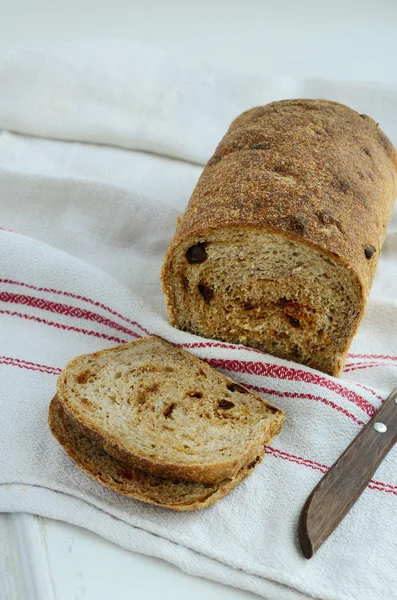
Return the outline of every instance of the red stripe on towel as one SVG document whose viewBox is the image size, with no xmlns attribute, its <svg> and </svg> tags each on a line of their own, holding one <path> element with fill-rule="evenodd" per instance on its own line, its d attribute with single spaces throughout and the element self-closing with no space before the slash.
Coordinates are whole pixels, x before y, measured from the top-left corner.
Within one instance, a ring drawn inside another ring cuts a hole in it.
<svg viewBox="0 0 397 600">
<path fill-rule="evenodd" d="M 51 288 L 39 287 L 34 285 L 7 279 L 0 279 L 0 283 L 3 283 L 12 285 L 16 285 L 43 292 L 56 294 L 65 296 L 84 301 L 104 310 L 118 317 L 132 325 L 137 327 L 146 334 L 150 335 L 149 331 L 137 322 L 126 317 L 117 312 L 106 305 L 87 297 L 70 292 L 58 290 Z"/>
<path fill-rule="evenodd" d="M 209 359 L 208 362 L 213 366 L 219 367 L 230 371 L 263 376 L 292 381 L 301 381 L 314 384 L 319 385 L 328 389 L 347 399 L 360 408 L 370 416 L 375 413 L 375 409 L 370 403 L 357 393 L 343 386 L 335 381 L 326 379 L 326 378 L 311 372 L 289 367 L 267 363 L 256 363 L 249 361 L 244 361 L 217 359 Z"/>
<path fill-rule="evenodd" d="M 397 361 L 397 356 L 393 355 L 379 354 L 365 354 L 349 353 L 347 358 L 360 359 L 368 359 L 372 360 L 377 359 L 385 359 L 390 360 Z"/>
<path fill-rule="evenodd" d="M 59 368 L 32 362 L 13 357 L 0 356 L 0 361 L 2 361 L 2 364 L 7 364 L 9 363 L 15 366 L 20 366 L 24 368 L 33 367 L 47 373 L 51 374 L 55 374 L 57 375 L 61 373 L 61 369 Z"/>
<path fill-rule="evenodd" d="M 17 234 L 19 233 L 15 231 L 4 226 L 0 225 L 0 230 L 13 233 L 16 234 Z"/>
<path fill-rule="evenodd" d="M 361 387 L 372 394 L 375 397 L 383 403 L 384 402 L 384 398 L 378 394 L 371 388 L 367 386 L 357 382 L 354 382 L 354 385 Z"/>
<path fill-rule="evenodd" d="M 344 369 L 345 373 L 349 372 L 354 371 L 372 368 L 379 367 L 396 367 L 397 365 L 396 365 L 392 363 L 379 362 L 375 363 L 359 364 Z"/>
<path fill-rule="evenodd" d="M 329 466 L 305 458 L 276 449 L 270 446 L 265 446 L 265 453 L 273 455 L 276 458 L 280 458 L 289 462 L 302 465 L 311 469 L 319 471 L 324 474 L 329 470 Z M 374 480 L 371 480 L 368 485 L 369 488 L 397 495 L 397 486 Z"/>
<path fill-rule="evenodd" d="M 315 401 L 320 402 L 340 412 L 354 421 L 362 427 L 365 423 L 361 420 L 356 417 L 356 416 L 337 404 L 320 396 L 316 396 L 311 394 L 298 393 L 292 392 L 286 392 L 260 387 L 254 385 L 248 384 L 243 384 L 247 387 L 256 391 L 260 393 L 271 395 L 275 395 L 279 397 L 291 398 L 306 399 Z"/>
<path fill-rule="evenodd" d="M 45 365 L 40 363 L 36 363 L 31 361 L 29 361 L 15 357 L 1 356 L 0 355 L 0 359 L 7 360 L 15 361 L 16 362 L 28 364 L 36 366 L 39 366 L 48 369 L 58 371 L 60 371 L 60 369 L 56 367 Z"/>
<path fill-rule="evenodd" d="M 265 454 L 271 454 L 277 458 L 280 458 L 289 462 L 293 462 L 324 473 L 328 471 L 329 467 L 308 459 L 279 450 L 274 448 L 270 446 L 265 446 Z"/>
<path fill-rule="evenodd" d="M 12 311 L 4 310 L 0 310 L 0 314 L 5 314 L 9 316 L 13 316 L 24 319 L 33 321 L 50 326 L 60 329 L 70 331 L 81 333 L 115 342 L 118 344 L 124 343 L 127 341 L 116 337 L 107 335 L 103 333 L 98 332 L 75 327 L 49 321 L 36 317 Z"/>
<path fill-rule="evenodd" d="M 109 327 L 133 337 L 140 337 L 135 332 L 97 313 L 77 307 L 59 303 L 52 302 L 44 299 L 20 294 L 15 294 L 7 292 L 0 292 L 0 301 L 5 303 L 18 304 L 35 308 L 64 316 L 92 321 Z"/>
<path fill-rule="evenodd" d="M 8 365 L 9 366 L 14 366 L 23 369 L 34 371 L 39 371 L 42 373 L 52 375 L 58 375 L 59 373 L 54 371 L 50 371 L 40 367 L 21 363 L 13 362 L 6 360 L 4 360 L 0 358 L 0 364 Z"/>
</svg>

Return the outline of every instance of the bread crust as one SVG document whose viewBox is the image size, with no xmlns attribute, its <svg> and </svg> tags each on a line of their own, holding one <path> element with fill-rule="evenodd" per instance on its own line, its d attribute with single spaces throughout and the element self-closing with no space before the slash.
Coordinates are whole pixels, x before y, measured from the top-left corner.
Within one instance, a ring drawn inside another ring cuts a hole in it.
<svg viewBox="0 0 397 600">
<path fill-rule="evenodd" d="M 172 283 L 172 262 L 176 249 L 188 240 L 192 243 L 204 242 L 210 232 L 221 228 L 225 230 L 237 228 L 273 232 L 316 249 L 326 258 L 341 264 L 353 274 L 360 298 L 356 323 L 345 344 L 347 350 L 362 318 L 397 192 L 397 154 L 391 142 L 372 119 L 338 103 L 325 100 L 296 99 L 276 102 L 249 110 L 235 119 L 203 171 L 177 229 L 164 261 L 161 277 L 171 324 L 178 326 Z"/>
</svg>

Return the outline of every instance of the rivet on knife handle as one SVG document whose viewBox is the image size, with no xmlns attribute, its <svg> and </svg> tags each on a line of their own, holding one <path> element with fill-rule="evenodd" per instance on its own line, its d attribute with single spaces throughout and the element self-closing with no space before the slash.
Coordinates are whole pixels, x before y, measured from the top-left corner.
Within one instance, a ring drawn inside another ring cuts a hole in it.
<svg viewBox="0 0 397 600">
<path fill-rule="evenodd" d="M 342 520 L 365 489 L 380 464 L 397 440 L 397 388 L 395 388 L 379 410 L 347 448 L 313 490 L 303 507 L 300 517 L 298 531 L 301 548 L 305 557 L 310 558 L 330 535 Z"/>
</svg>

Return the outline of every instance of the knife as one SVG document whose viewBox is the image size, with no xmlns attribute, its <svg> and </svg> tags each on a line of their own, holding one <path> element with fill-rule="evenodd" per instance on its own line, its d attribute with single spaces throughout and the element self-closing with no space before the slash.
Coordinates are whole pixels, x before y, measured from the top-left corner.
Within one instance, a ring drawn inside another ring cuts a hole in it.
<svg viewBox="0 0 397 600">
<path fill-rule="evenodd" d="M 363 492 L 379 465 L 397 441 L 397 388 L 395 388 L 372 419 L 368 423 L 346 449 L 312 491 L 305 503 L 300 515 L 298 530 L 299 541 L 304 556 L 309 559 L 328 538 L 346 515 Z"/>
</svg>

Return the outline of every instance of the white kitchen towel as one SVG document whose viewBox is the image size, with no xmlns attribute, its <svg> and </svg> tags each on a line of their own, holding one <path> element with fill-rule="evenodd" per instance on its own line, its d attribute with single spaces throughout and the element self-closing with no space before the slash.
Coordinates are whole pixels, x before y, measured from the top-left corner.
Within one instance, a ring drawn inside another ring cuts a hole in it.
<svg viewBox="0 0 397 600">
<path fill-rule="evenodd" d="M 366 315 L 354 341 L 340 381 L 307 368 L 248 349 L 192 336 L 175 330 L 167 324 L 159 280 L 161 262 L 174 230 L 176 218 L 185 206 L 203 166 L 234 116 L 251 106 L 284 97 L 325 97 L 341 101 L 376 118 L 396 144 L 397 140 L 397 91 L 372 85 L 358 87 L 319 81 L 266 81 L 186 63 L 157 50 L 125 42 L 68 45 L 51 50 L 17 50 L 0 64 L 0 389 L 1 415 L 0 458 L 0 511 L 25 511 L 63 520 L 85 527 L 127 548 L 166 559 L 188 572 L 256 592 L 271 600 L 303 598 L 374 600 L 397 597 L 397 450 L 392 450 L 349 515 L 311 561 L 302 559 L 296 537 L 298 513 L 310 491 L 397 383 L 397 216 L 393 215 Z M 48 430 L 47 411 L 60 370 L 74 356 L 140 337 L 152 332 L 176 342 L 261 393 L 287 412 L 286 424 L 255 473 L 226 498 L 203 512 L 174 513 L 119 496 L 87 478 L 65 455 Z"/>
</svg>

